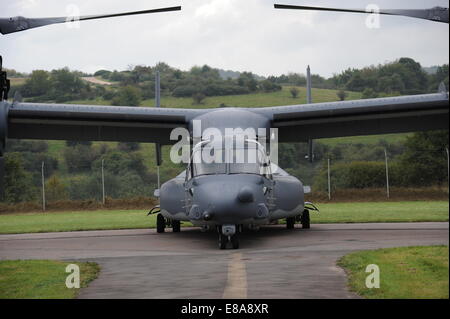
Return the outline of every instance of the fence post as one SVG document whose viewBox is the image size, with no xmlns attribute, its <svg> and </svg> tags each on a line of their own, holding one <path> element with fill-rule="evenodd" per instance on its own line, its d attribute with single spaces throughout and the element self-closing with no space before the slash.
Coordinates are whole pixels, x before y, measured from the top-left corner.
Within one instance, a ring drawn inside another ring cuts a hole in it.
<svg viewBox="0 0 450 319">
<path fill-rule="evenodd" d="M 331 183 L 330 178 L 331 176 L 330 171 L 330 158 L 328 158 L 328 199 L 331 200 Z"/>
<path fill-rule="evenodd" d="M 156 157 L 157 167 L 157 188 L 160 189 L 160 167 L 162 160 L 162 154 L 161 145 L 157 143 L 158 144 L 155 144 Z M 161 108 L 160 93 L 160 72 L 156 70 L 155 79 L 155 106 L 159 108 L 160 106 Z"/>
<path fill-rule="evenodd" d="M 446 147 L 447 161 L 447 167 L 448 183 L 448 187 L 450 187 L 450 166 L 449 155 L 449 151 L 448 147 Z"/>
<path fill-rule="evenodd" d="M 105 204 L 105 187 L 104 170 L 104 159 L 102 159 L 101 164 L 102 181 L 102 200 L 104 206 Z"/>
<path fill-rule="evenodd" d="M 46 209 L 45 191 L 45 184 L 44 167 L 44 161 L 42 161 L 41 169 L 42 187 L 42 203 L 43 211 L 47 210 Z"/>
<path fill-rule="evenodd" d="M 389 200 L 390 196 L 389 179 L 388 159 L 387 152 L 386 148 L 385 147 L 384 151 L 385 155 L 385 160 L 386 178 L 386 187 L 387 197 Z"/>
</svg>

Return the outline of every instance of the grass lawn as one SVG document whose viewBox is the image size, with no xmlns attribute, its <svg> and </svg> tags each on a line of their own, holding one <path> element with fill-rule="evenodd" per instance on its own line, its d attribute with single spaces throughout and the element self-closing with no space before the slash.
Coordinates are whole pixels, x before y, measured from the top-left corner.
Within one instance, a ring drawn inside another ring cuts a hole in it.
<svg viewBox="0 0 450 319">
<path fill-rule="evenodd" d="M 342 223 L 377 222 L 417 222 L 440 221 L 449 221 L 449 201 L 409 201 L 407 202 L 368 202 L 346 203 L 325 203 L 317 205 L 321 213 L 311 212 L 310 214 L 312 223 Z"/>
<path fill-rule="evenodd" d="M 7 260 L 5 261 L 0 261 L 0 299 L 14 298 L 15 299 L 71 299 L 77 296 L 79 289 L 74 288 L 70 289 L 66 287 L 66 277 L 71 274 L 65 272 L 66 266 L 72 263 L 77 264 L 80 268 L 80 288 L 86 287 L 88 283 L 97 277 L 99 270 L 97 263 L 85 262 L 68 262 L 45 260 Z"/>
<path fill-rule="evenodd" d="M 382 249 L 352 253 L 343 257 L 338 261 L 338 265 L 346 269 L 349 274 L 349 285 L 351 290 L 366 298 L 377 299 L 385 298 L 390 299 L 400 299 L 449 298 L 449 250 L 448 246 L 429 246 L 427 247 L 407 247 Z M 375 264 L 379 267 L 380 273 L 380 288 L 367 288 L 365 284 L 366 278 L 369 274 L 364 271 L 369 264 Z"/>
<path fill-rule="evenodd" d="M 17 233 L 40 232 L 75 231 L 82 230 L 128 229 L 137 228 L 152 228 L 156 227 L 156 215 L 146 216 L 147 211 L 143 210 L 101 210 L 97 211 L 56 212 L 42 213 L 28 213 L 0 215 L 0 233 Z"/>
<path fill-rule="evenodd" d="M 119 229 L 146 228 L 154 228 L 156 224 L 156 215 L 146 216 L 147 210 L 100 210 L 98 211 L 60 212 L 40 213 L 20 213 L 0 215 L 0 233 L 52 232 L 64 231 Z M 312 223 L 339 223 L 372 222 L 402 222 L 425 221 L 449 221 L 448 202 L 439 201 L 431 202 L 396 202 L 388 203 L 384 202 L 370 203 L 336 203 L 318 204 L 321 213 L 311 212 Z"/>
</svg>

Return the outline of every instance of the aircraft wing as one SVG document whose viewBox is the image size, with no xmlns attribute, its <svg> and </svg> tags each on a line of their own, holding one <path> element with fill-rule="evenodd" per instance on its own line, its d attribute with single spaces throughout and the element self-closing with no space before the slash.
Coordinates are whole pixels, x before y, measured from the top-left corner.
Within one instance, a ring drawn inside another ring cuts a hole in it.
<svg viewBox="0 0 450 319">
<path fill-rule="evenodd" d="M 143 107 L 127 107 L 57 104 L 25 103 L 16 103 L 10 104 L 3 102 L 0 105 L 0 109 L 7 110 L 7 137 L 21 139 L 44 139 L 108 141 L 143 142 L 167 144 L 172 144 L 177 141 L 170 141 L 170 131 L 176 127 L 187 127 L 189 119 L 198 114 L 200 110 L 169 108 Z"/>
<path fill-rule="evenodd" d="M 441 93 L 406 96 L 359 100 L 274 107 L 258 108 L 252 110 L 271 118 L 273 127 L 278 128 L 278 142 L 301 142 L 312 139 L 364 135 L 407 132 L 440 129 L 449 129 L 449 101 L 448 92 L 439 92 Z"/>
<path fill-rule="evenodd" d="M 100 106 L 64 104 L 12 103 L 0 102 L 0 142 L 2 137 L 22 139 L 47 139 L 140 142 L 172 144 L 176 141 L 170 141 L 170 133 L 173 128 L 188 126 L 189 121 L 197 116 L 216 109 L 198 109 Z M 324 103 L 256 108 L 246 109 L 268 117 L 272 123 L 272 127 L 278 128 L 278 142 L 302 142 L 311 139 L 363 135 L 407 132 L 438 129 L 448 129 L 449 113 L 449 100 L 447 91 L 442 93 Z"/>
</svg>

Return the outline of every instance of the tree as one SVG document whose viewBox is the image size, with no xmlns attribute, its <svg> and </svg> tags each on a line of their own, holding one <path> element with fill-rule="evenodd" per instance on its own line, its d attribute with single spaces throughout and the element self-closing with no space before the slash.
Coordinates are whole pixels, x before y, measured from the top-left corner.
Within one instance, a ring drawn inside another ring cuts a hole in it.
<svg viewBox="0 0 450 319">
<path fill-rule="evenodd" d="M 118 150 L 125 152 L 131 152 L 136 151 L 140 149 L 140 144 L 137 142 L 119 142 L 117 146 Z"/>
<path fill-rule="evenodd" d="M 251 72 L 245 72 L 241 73 L 237 81 L 239 86 L 247 87 L 250 92 L 254 92 L 257 91 L 258 86 L 258 82 L 256 80 L 254 76 Z"/>
<path fill-rule="evenodd" d="M 33 183 L 31 174 L 26 171 L 23 166 L 23 162 L 21 154 L 16 152 L 11 153 L 5 153 L 5 174 L 4 179 L 5 195 L 4 200 L 9 203 L 16 203 L 24 201 L 30 201 L 34 199 L 36 194 L 37 194 L 36 189 L 33 185 Z"/>
<path fill-rule="evenodd" d="M 337 97 L 341 100 L 339 101 L 344 101 L 348 95 L 348 93 L 341 89 L 342 90 L 340 90 L 336 93 Z"/>
<path fill-rule="evenodd" d="M 299 89 L 296 87 L 292 87 L 290 90 L 290 91 L 292 98 L 297 98 L 299 93 Z"/>
<path fill-rule="evenodd" d="M 436 92 L 439 86 L 442 81 L 446 86 L 446 87 L 448 91 L 449 79 L 449 66 L 450 65 L 447 64 L 437 67 L 436 72 L 435 74 L 430 75 L 429 86 L 429 92 Z"/>
<path fill-rule="evenodd" d="M 23 152 L 40 153 L 47 152 L 48 148 L 48 143 L 45 141 L 31 141 L 15 139 L 8 139 L 6 145 L 6 151 L 9 152 Z"/>
<path fill-rule="evenodd" d="M 66 147 L 63 154 L 64 158 L 67 168 L 70 173 L 79 172 L 90 172 L 93 161 L 97 159 L 99 154 L 91 146 L 79 144 L 73 147 Z"/>
<path fill-rule="evenodd" d="M 51 178 L 46 181 L 46 198 L 48 201 L 52 201 L 63 200 L 68 198 L 68 193 L 66 189 L 66 187 L 57 176 L 53 175 Z"/>
<path fill-rule="evenodd" d="M 198 104 L 203 104 L 203 102 L 206 97 L 203 93 L 197 92 L 199 93 L 194 93 L 192 96 L 193 100 L 193 104 L 200 105 Z"/>
<path fill-rule="evenodd" d="M 52 87 L 52 82 L 50 78 L 50 73 L 46 71 L 42 70 L 36 70 L 32 72 L 32 73 L 29 79 L 27 79 L 23 88 L 23 92 L 24 96 L 32 97 L 44 95 L 49 94 Z"/>
<path fill-rule="evenodd" d="M 112 105 L 119 106 L 139 106 L 141 102 L 142 98 L 141 92 L 139 88 L 128 85 L 124 87 L 120 88 L 117 96 L 113 98 L 112 103 Z"/>
<path fill-rule="evenodd" d="M 409 137 L 405 143 L 405 150 L 400 159 L 400 164 L 403 169 L 403 179 L 402 183 L 408 186 L 424 186 L 436 184 L 441 184 L 447 181 L 447 164 L 445 148 L 448 148 L 448 130 L 443 131 L 438 131 L 416 132 L 413 136 Z"/>
<path fill-rule="evenodd" d="M 80 98 L 81 93 L 89 86 L 80 78 L 76 72 L 72 72 L 67 68 L 57 70 L 53 70 L 51 73 L 52 88 L 51 93 L 51 98 L 58 102 L 63 102 L 68 101 L 75 98 Z"/>
<path fill-rule="evenodd" d="M 366 88 L 362 93 L 362 98 L 365 99 L 376 98 L 378 97 L 378 93 L 376 92 L 371 88 Z"/>
<path fill-rule="evenodd" d="M 264 80 L 263 82 L 262 80 L 260 87 L 261 85 L 262 90 L 267 93 L 268 92 L 273 92 L 281 90 L 282 88 L 281 86 L 273 82 L 268 80 Z"/>
<path fill-rule="evenodd" d="M 66 146 L 71 147 L 77 146 L 78 145 L 83 145 L 90 146 L 92 145 L 92 141 L 70 141 L 68 140 L 65 142 Z"/>
<path fill-rule="evenodd" d="M 366 82 L 362 75 L 361 76 L 360 72 L 356 72 L 358 73 L 354 73 L 353 75 L 347 83 L 345 88 L 351 91 L 363 91 L 367 86 Z"/>
</svg>

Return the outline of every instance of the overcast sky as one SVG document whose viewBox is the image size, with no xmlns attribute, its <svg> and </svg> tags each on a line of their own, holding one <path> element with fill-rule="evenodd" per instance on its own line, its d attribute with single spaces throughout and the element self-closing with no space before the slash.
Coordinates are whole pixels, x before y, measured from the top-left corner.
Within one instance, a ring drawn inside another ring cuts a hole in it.
<svg viewBox="0 0 450 319">
<path fill-rule="evenodd" d="M 69 28 L 64 25 L 54 25 L 0 37 L 0 53 L 4 58 L 4 66 L 26 72 L 36 69 L 45 69 L 49 70 L 66 66 L 88 72 L 104 69 L 126 70 L 129 65 L 153 65 L 161 61 L 185 71 L 194 65 L 207 64 L 214 67 L 242 71 L 250 71 L 265 76 L 293 72 L 303 73 L 307 65 L 311 65 L 313 73 L 329 76 L 350 67 L 360 67 L 392 61 L 403 56 L 412 57 L 424 66 L 449 63 L 449 25 L 404 17 L 382 16 L 380 29 L 368 29 L 365 23 L 367 15 L 359 14 L 316 12 L 305 12 L 273 9 L 273 3 L 313 5 L 318 6 L 365 7 L 370 3 L 376 3 L 382 8 L 427 8 L 437 5 L 448 7 L 448 1 L 438 0 L 342 0 L 338 1 L 288 0 L 64 0 L 0 0 L 0 16 L 5 17 L 21 15 L 28 17 L 66 16 L 71 4 L 76 5 L 82 15 L 113 13 L 182 5 L 182 11 L 81 22 L 79 28 Z"/>
</svg>

